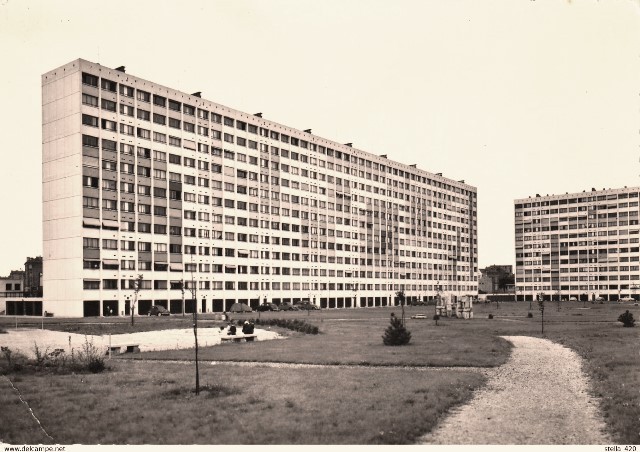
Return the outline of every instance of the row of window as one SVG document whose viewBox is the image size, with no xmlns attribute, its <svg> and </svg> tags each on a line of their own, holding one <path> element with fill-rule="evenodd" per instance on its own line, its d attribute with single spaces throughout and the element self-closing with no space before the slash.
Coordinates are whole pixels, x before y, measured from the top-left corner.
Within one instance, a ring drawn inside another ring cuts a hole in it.
<svg viewBox="0 0 640 452">
<path fill-rule="evenodd" d="M 426 198 L 401 193 L 382 188 L 312 171 L 249 156 L 248 163 L 273 170 L 277 170 L 317 180 L 326 181 L 335 185 L 351 187 L 376 194 L 391 196 L 431 207 L 432 201 Z M 300 188 L 299 182 L 277 177 L 239 169 L 228 168 L 230 172 L 220 164 L 205 161 L 169 153 L 169 163 L 195 168 L 205 171 L 221 174 L 252 180 L 295 188 Z M 446 201 L 457 203 L 466 203 L 464 199 L 444 193 L 434 191 L 433 195 L 443 202 L 433 201 L 433 207 L 443 208 L 464 214 L 468 213 L 467 209 L 450 205 L 448 207 Z M 387 183 L 401 189 L 422 193 L 425 196 L 432 196 L 431 190 L 424 187 L 418 187 L 393 180 L 389 178 Z M 88 135 L 83 135 L 83 146 L 98 147 L 99 138 Z M 224 157 L 233 159 L 237 157 L 238 161 L 247 162 L 247 155 L 224 150 Z M 102 139 L 102 150 L 115 151 L 117 145 L 115 141 Z M 151 158 L 152 153 L 151 149 L 137 146 L 137 155 L 142 158 Z M 134 146 L 122 142 L 119 147 L 122 153 L 134 156 Z M 166 152 L 153 150 L 153 159 L 162 162 L 167 162 Z M 109 160 L 105 160 L 109 169 L 116 167 L 117 163 Z M 212 154 L 223 155 L 223 150 L 218 148 L 212 148 Z M 313 190 L 316 186 L 303 183 L 302 187 Z M 177 173 L 173 173 L 173 180 L 180 181 L 181 175 Z M 351 196 L 339 193 L 346 200 L 351 200 Z M 319 187 L 320 191 L 325 192 L 325 188 Z M 168 137 L 173 139 L 180 140 L 176 137 Z"/>
<path fill-rule="evenodd" d="M 334 291 L 381 290 L 398 290 L 400 286 L 396 284 L 367 284 L 345 283 L 310 283 L 288 282 L 251 282 L 219 281 L 198 281 L 198 289 L 203 290 L 265 290 Z M 102 285 L 102 290 L 118 290 L 118 281 L 120 281 L 120 289 L 126 289 L 133 290 L 134 280 L 124 280 L 112 279 L 94 280 L 84 279 L 83 284 L 83 290 L 100 290 Z M 168 281 L 160 280 L 148 281 L 143 280 L 141 290 L 181 290 L 181 281 Z M 420 284 L 407 285 L 403 284 L 407 290 L 435 290 L 432 285 Z M 185 280 L 185 289 L 191 289 L 195 283 Z M 464 286 L 457 289 L 464 290 L 472 290 L 472 286 Z"/>
<path fill-rule="evenodd" d="M 348 162 L 355 163 L 401 177 L 444 188 L 450 191 L 475 196 L 475 193 L 441 182 L 432 180 L 409 171 L 403 170 L 352 155 L 346 152 L 336 150 L 312 143 L 308 141 L 270 130 L 248 123 L 228 117 L 223 117 L 222 123 L 228 127 L 234 127 L 239 130 L 246 131 L 265 137 L 305 149 L 309 149 Z M 135 97 L 141 102 L 150 103 L 153 96 L 153 105 L 165 108 L 168 104 L 169 109 L 177 112 L 182 111 L 185 115 L 195 116 L 195 107 L 172 100 L 158 95 L 154 95 L 138 89 Z M 199 118 L 205 120 L 211 119 L 214 123 L 220 123 L 221 116 L 202 109 L 197 109 Z M 82 73 L 82 83 L 98 87 L 98 78 L 92 74 Z M 101 88 L 107 91 L 116 92 L 117 83 L 106 79 L 101 79 Z M 120 95 L 133 98 L 134 88 L 121 84 Z M 97 106 L 93 100 L 90 105 Z M 111 112 L 113 107 L 110 104 Z"/>
</svg>

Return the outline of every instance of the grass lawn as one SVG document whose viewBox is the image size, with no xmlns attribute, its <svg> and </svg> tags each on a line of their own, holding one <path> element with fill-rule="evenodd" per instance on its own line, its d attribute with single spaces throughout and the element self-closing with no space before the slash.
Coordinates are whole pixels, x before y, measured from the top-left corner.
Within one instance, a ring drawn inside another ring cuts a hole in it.
<svg viewBox="0 0 640 452">
<path fill-rule="evenodd" d="M 12 377 L 47 431 L 57 443 L 108 444 L 411 444 L 421 435 L 430 430 L 451 406 L 462 402 L 471 396 L 473 388 L 480 386 L 483 378 L 479 373 L 442 370 L 349 368 L 289 369 L 265 368 L 246 368 L 228 365 L 202 365 L 201 384 L 204 389 L 198 397 L 192 393 L 194 377 L 193 365 L 114 361 L 110 371 L 100 374 L 55 376 L 28 375 Z M 2 387 L 0 405 L 11 408 L 0 410 L 0 425 L 13 427 L 2 434 L 2 440 L 11 443 L 51 442 L 36 428 L 29 429 L 15 424 L 14 413 L 26 412 L 15 395 Z"/>
<path fill-rule="evenodd" d="M 594 394 L 602 398 L 601 405 L 612 436 L 617 443 L 636 444 L 640 441 L 638 422 L 640 418 L 640 355 L 638 351 L 640 328 L 623 328 L 616 318 L 628 308 L 639 320 L 640 308 L 615 304 L 596 305 L 564 301 L 559 312 L 555 303 L 546 302 L 544 336 L 540 328 L 540 314 L 536 303 L 532 303 L 533 318 L 527 318 L 529 302 L 474 305 L 474 320 L 441 319 L 436 327 L 433 320 L 408 319 L 417 312 L 433 316 L 433 307 L 406 307 L 407 325 L 412 334 L 410 346 L 384 347 L 381 338 L 392 311 L 400 316 L 400 308 L 326 310 L 313 312 L 261 313 L 261 318 L 300 318 L 319 326 L 321 335 L 304 335 L 287 331 L 288 339 L 224 345 L 200 349 L 203 386 L 222 384 L 227 395 L 204 394 L 196 398 L 188 392 L 193 386 L 193 365 L 141 362 L 135 359 L 193 360 L 193 350 L 176 350 L 129 355 L 127 359 L 111 360 L 112 371 L 99 375 L 77 376 L 18 376 L 17 386 L 27 395 L 39 417 L 50 416 L 51 434 L 58 442 L 177 443 L 334 444 L 408 443 L 431 429 L 448 408 L 471 396 L 471 389 L 482 383 L 480 374 L 457 370 L 430 370 L 424 366 L 498 366 L 508 358 L 510 345 L 498 336 L 517 335 L 544 337 L 572 348 L 585 359 L 585 372 L 591 377 Z M 331 364 L 365 364 L 357 368 L 294 369 L 248 368 L 208 363 L 228 360 Z M 136 327 L 155 329 L 190 326 L 190 319 L 172 318 L 136 318 Z M 3 389 L 1 403 L 12 410 L 0 410 L 0 425 L 13 425 L 13 411 L 22 409 L 11 402 L 16 395 Z M 127 331 L 127 320 L 90 322 L 82 320 L 79 330 L 95 328 L 93 322 L 107 331 Z M 86 432 L 67 425 L 82 425 L 84 415 L 98 426 L 103 415 L 109 432 Z M 168 435 L 149 436 L 143 416 L 173 433 Z M 366 364 L 416 366 L 420 369 L 368 368 Z M 244 413 L 236 423 L 224 414 L 226 409 Z M 236 319 L 257 318 L 257 313 L 233 314 Z M 202 328 L 220 324 L 203 316 Z M 11 319 L 4 319 L 0 327 L 11 328 Z M 19 434 L 18 428 L 11 428 L 10 435 Z M 122 422 L 130 417 L 139 421 Z M 58 427 L 58 419 L 66 420 Z"/>
</svg>

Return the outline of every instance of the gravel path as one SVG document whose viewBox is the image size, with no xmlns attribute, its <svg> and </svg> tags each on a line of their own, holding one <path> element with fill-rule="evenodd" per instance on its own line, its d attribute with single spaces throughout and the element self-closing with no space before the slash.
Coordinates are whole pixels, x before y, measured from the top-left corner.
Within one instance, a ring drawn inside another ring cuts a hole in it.
<svg viewBox="0 0 640 452">
<path fill-rule="evenodd" d="M 597 400 L 588 395 L 588 381 L 581 369 L 581 358 L 571 350 L 545 339 L 517 336 L 503 337 L 515 346 L 507 363 L 486 373 L 489 379 L 486 386 L 481 389 L 469 403 L 455 410 L 430 433 L 421 438 L 420 444 L 511 444 L 520 445 L 543 444 L 559 445 L 570 444 L 605 444 L 611 440 L 605 432 L 605 425 L 598 411 Z"/>
</svg>

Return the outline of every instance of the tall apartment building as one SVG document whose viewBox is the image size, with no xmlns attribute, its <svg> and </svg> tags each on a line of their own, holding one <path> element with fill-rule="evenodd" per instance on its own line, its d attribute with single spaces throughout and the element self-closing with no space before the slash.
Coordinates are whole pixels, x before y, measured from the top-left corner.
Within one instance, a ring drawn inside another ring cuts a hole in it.
<svg viewBox="0 0 640 452">
<path fill-rule="evenodd" d="M 261 114 L 246 113 L 127 74 L 123 68 L 112 69 L 79 59 L 42 75 L 43 123 L 43 161 L 44 309 L 57 315 L 82 316 L 128 313 L 134 297 L 134 281 L 139 274 L 143 277 L 136 313 L 145 314 L 152 304 L 163 305 L 173 313 L 196 310 L 206 312 L 227 310 L 235 300 L 251 304 L 307 301 L 328 308 L 382 306 L 394 303 L 394 293 L 402 288 L 409 297 L 431 298 L 439 291 L 454 295 L 477 294 L 477 195 L 475 187 L 376 155 L 262 118 Z M 180 289 L 182 281 L 186 287 L 184 296 Z"/>
<path fill-rule="evenodd" d="M 588 192 L 530 197 L 515 200 L 515 228 L 516 284 L 518 298 L 528 300 L 543 292 L 546 299 L 565 299 L 574 298 L 584 301 L 602 297 L 608 300 L 616 300 L 623 297 L 635 297 L 640 286 L 639 209 L 639 187 L 625 188 L 620 189 L 592 190 Z"/>
</svg>

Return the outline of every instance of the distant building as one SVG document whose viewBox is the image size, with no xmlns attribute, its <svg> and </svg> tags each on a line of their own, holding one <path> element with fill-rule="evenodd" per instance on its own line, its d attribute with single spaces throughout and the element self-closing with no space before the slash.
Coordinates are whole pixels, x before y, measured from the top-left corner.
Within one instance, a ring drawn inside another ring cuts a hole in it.
<svg viewBox="0 0 640 452">
<path fill-rule="evenodd" d="M 481 276 L 479 280 L 479 292 L 484 293 L 491 293 L 508 292 L 513 293 L 514 289 L 514 282 L 513 265 L 492 265 L 480 270 Z"/>
<path fill-rule="evenodd" d="M 42 282 L 43 266 L 42 257 L 39 256 L 34 258 L 28 257 L 25 263 L 24 280 L 24 288 L 25 296 L 32 297 L 42 297 L 43 290 L 42 289 Z"/>
<path fill-rule="evenodd" d="M 640 187 L 597 190 L 593 188 L 588 192 L 529 197 L 515 200 L 515 233 L 516 281 L 518 292 L 529 300 L 541 293 L 546 299 L 575 298 L 581 301 L 593 300 L 598 297 L 611 301 L 626 297 L 638 298 L 640 286 Z"/>
<path fill-rule="evenodd" d="M 16 270 L 11 271 L 9 276 L 5 277 L 0 277 L 0 313 L 4 313 L 6 309 L 6 299 L 14 297 L 23 297 L 24 281 L 24 271 Z"/>
</svg>

